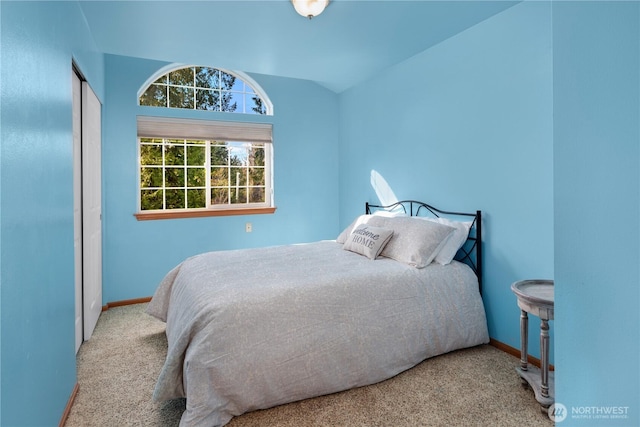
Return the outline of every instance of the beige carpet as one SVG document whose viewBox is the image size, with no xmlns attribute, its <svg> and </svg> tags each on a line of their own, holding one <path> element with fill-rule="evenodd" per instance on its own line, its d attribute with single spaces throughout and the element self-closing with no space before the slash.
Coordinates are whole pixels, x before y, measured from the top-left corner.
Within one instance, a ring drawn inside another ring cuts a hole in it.
<svg viewBox="0 0 640 427">
<path fill-rule="evenodd" d="M 374 385 L 249 413 L 235 418 L 229 423 L 230 427 L 370 426 L 381 427 L 450 426 L 553 426 L 552 422 L 540 409 L 531 390 L 523 386 L 515 371 L 519 359 L 488 345 L 454 352 L 430 359 L 391 379 Z M 177 426 L 185 405 L 184 399 L 160 403 L 153 402 L 151 398 L 156 379 L 166 355 L 167 343 L 163 323 L 145 314 L 146 303 L 113 308 L 101 314 L 93 337 L 82 345 L 77 358 L 79 391 L 66 423 L 66 427 L 157 426 Z"/>
</svg>

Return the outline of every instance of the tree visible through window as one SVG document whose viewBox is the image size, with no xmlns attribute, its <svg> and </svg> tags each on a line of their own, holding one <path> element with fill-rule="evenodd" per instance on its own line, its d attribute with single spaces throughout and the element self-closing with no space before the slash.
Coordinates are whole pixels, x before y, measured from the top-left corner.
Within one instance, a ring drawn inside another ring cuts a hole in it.
<svg viewBox="0 0 640 427">
<path fill-rule="evenodd" d="M 267 202 L 268 176 L 265 161 L 268 148 L 262 143 L 249 143 L 201 140 L 183 140 L 160 138 L 140 138 L 140 154 L 141 210 L 192 209 L 231 205 L 255 204 L 262 205 Z"/>
<path fill-rule="evenodd" d="M 182 212 L 183 217 L 195 211 L 199 217 L 206 211 L 232 211 L 236 215 L 239 209 L 247 209 L 254 213 L 262 213 L 260 209 L 273 211 L 272 171 L 272 142 L 271 123 L 215 121 L 164 117 L 138 116 L 139 180 L 139 219 L 148 219 L 145 213 Z M 250 84 L 232 73 L 214 68 L 193 66 L 170 71 L 144 88 L 139 98 L 139 105 L 148 106 L 265 115 L 271 114 L 271 107 Z"/>
<path fill-rule="evenodd" d="M 193 66 L 172 71 L 159 78 L 150 85 L 140 97 L 139 101 L 140 105 L 175 108 L 256 114 L 266 114 L 266 109 L 262 100 L 252 87 L 231 73 L 214 68 Z"/>
</svg>

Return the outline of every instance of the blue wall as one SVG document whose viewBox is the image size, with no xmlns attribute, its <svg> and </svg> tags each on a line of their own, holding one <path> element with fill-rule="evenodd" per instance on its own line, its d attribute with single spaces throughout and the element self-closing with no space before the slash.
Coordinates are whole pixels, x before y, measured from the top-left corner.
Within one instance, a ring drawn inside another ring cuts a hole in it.
<svg viewBox="0 0 640 427">
<path fill-rule="evenodd" d="M 640 343 L 638 306 L 640 302 L 640 41 L 640 2 L 556 2 L 553 7 L 554 59 L 554 128 L 555 252 L 557 327 L 557 401 L 567 407 L 568 417 L 561 425 L 610 426 L 640 426 Z M 609 408 L 620 407 L 627 419 L 577 418 L 585 407 Z"/>
<path fill-rule="evenodd" d="M 1 409 L 0 426 L 48 426 L 57 424 L 76 382 L 74 315 L 73 185 L 72 126 L 72 57 L 76 61 L 99 96 L 104 95 L 103 76 L 103 56 L 97 52 L 77 4 L 54 2 L 3 2 L 1 6 L 1 141 L 0 244 L 2 248 L 0 281 L 1 291 Z"/>
<path fill-rule="evenodd" d="M 370 172 L 374 170 L 381 174 L 399 199 L 416 199 L 426 201 L 445 210 L 466 211 L 483 210 L 485 269 L 483 295 L 487 311 L 490 336 L 519 349 L 519 310 L 509 286 L 516 280 L 532 278 L 553 278 L 553 149 L 551 20 L 549 4 L 535 2 L 515 6 L 380 74 L 376 78 L 349 90 L 340 97 L 341 114 L 340 221 L 344 227 L 361 211 L 364 200 L 377 201 L 376 193 L 370 184 Z M 530 352 L 539 356 L 539 342 L 532 338 Z M 533 337 L 539 333 L 539 324 L 533 318 L 530 323 Z"/>
<path fill-rule="evenodd" d="M 338 98 L 336 94 L 308 81 L 258 75 L 251 76 L 264 90 L 274 104 L 274 115 L 270 117 L 198 111 L 182 111 L 138 106 L 136 93 L 151 75 L 167 64 L 135 58 L 107 55 L 106 60 L 106 100 L 103 118 L 104 128 L 103 151 L 104 272 L 103 297 L 105 303 L 152 295 L 163 276 L 186 257 L 206 251 L 264 246 L 335 238 L 338 230 Z M 274 188 L 276 213 L 271 215 L 236 216 L 148 221 L 139 221 L 133 216 L 137 208 L 137 150 L 136 115 L 159 115 L 163 114 L 223 120 L 259 120 L 273 123 L 274 153 Z M 253 233 L 245 233 L 245 222 L 253 222 Z M 223 67 L 225 64 L 198 64 Z"/>
</svg>

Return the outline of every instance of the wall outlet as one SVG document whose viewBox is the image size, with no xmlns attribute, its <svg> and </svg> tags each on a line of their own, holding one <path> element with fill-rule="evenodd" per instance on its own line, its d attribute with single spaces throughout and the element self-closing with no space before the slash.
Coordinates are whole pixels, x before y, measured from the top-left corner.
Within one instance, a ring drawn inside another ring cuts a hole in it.
<svg viewBox="0 0 640 427">
<path fill-rule="evenodd" d="M 252 232 L 252 223 L 248 222 L 245 225 L 245 231 L 248 233 Z"/>
</svg>

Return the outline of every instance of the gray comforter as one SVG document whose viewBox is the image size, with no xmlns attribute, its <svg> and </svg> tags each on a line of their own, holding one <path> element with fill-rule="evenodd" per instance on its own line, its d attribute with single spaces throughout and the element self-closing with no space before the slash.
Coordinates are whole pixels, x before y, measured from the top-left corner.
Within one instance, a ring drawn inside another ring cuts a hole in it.
<svg viewBox="0 0 640 427">
<path fill-rule="evenodd" d="M 154 400 L 187 397 L 187 407 L 180 426 L 223 426 L 234 416 L 249 411 L 374 383 L 387 379 L 432 356 L 489 342 L 485 314 L 475 276 L 467 266 L 456 262 L 446 266 L 434 264 L 422 269 L 417 269 L 386 258 L 372 260 L 342 249 L 341 245 L 330 240 L 310 244 L 206 253 L 187 259 L 166 275 L 148 306 L 147 313 L 167 322 L 168 353 L 154 392 Z"/>
</svg>

